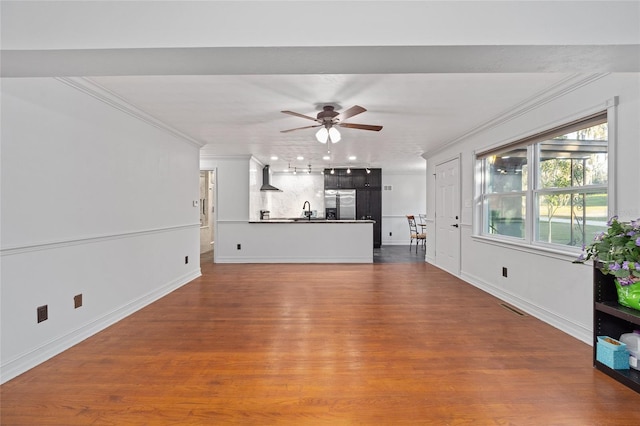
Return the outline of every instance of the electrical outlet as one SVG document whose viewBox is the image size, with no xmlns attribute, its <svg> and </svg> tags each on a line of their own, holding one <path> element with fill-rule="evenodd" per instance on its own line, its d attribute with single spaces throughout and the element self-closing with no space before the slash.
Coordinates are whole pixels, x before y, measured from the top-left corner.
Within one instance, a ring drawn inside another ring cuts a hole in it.
<svg viewBox="0 0 640 426">
<path fill-rule="evenodd" d="M 39 323 L 44 321 L 48 319 L 48 305 L 44 305 L 37 308 L 37 322 Z"/>
<path fill-rule="evenodd" d="M 76 309 L 82 306 L 83 303 L 82 298 L 82 294 L 77 294 L 79 295 L 74 296 L 74 309 Z"/>
<path fill-rule="evenodd" d="M 189 263 L 189 259 L 188 256 L 185 256 L 185 264 L 188 264 Z"/>
<path fill-rule="evenodd" d="M 506 267 L 502 267 L 502 275 L 503 277 L 507 277 L 508 276 L 507 269 Z"/>
<path fill-rule="evenodd" d="M 237 250 L 241 250 L 241 244 L 238 243 L 237 246 Z"/>
</svg>

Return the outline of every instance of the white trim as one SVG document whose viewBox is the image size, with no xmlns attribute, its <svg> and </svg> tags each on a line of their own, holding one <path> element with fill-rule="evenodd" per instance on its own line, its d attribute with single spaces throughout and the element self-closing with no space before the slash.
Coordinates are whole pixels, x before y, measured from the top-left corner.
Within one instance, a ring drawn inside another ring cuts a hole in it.
<svg viewBox="0 0 640 426">
<path fill-rule="evenodd" d="M 2 373 L 1 384 L 19 375 L 101 331 L 154 302 L 202 275 L 199 269 L 182 276 L 153 291 L 148 293 L 77 329 L 65 335 L 57 337 L 48 341 L 36 348 L 20 355 L 2 364 L 1 369 Z"/>
<path fill-rule="evenodd" d="M 493 118 L 459 136 L 454 139 L 444 143 L 432 150 L 427 151 L 421 155 L 424 159 L 428 159 L 458 143 L 474 135 L 499 126 L 534 110 L 565 95 L 608 75 L 610 73 L 599 73 L 586 75 L 582 74 L 573 74 L 548 88 L 517 104 Z M 495 146 L 506 144 L 503 142 Z M 513 140 L 520 139 L 523 137 L 518 137 Z"/>
<path fill-rule="evenodd" d="M 198 148 L 202 148 L 206 143 L 193 138 L 152 116 L 133 105 L 128 101 L 111 91 L 98 84 L 92 80 L 84 77 L 55 77 L 55 79 L 96 99 L 143 122 L 168 133 L 189 144 Z"/>
<path fill-rule="evenodd" d="M 202 160 L 245 160 L 249 161 L 253 158 L 254 159 L 253 155 L 248 154 L 230 155 L 219 155 L 203 152 L 201 151 L 199 156 L 201 161 Z M 209 168 L 201 166 L 201 170 L 214 170 Z"/>
<path fill-rule="evenodd" d="M 196 228 L 200 228 L 200 223 L 189 224 L 166 227 L 119 233 L 90 236 L 79 237 L 71 239 L 52 241 L 37 242 L 28 244 L 4 248 L 0 249 L 0 256 L 7 256 L 42 250 L 47 250 L 70 246 L 88 244 L 118 239 L 134 237 L 145 235 L 176 231 L 177 230 Z"/>
<path fill-rule="evenodd" d="M 574 322 L 565 317 L 541 308 L 534 303 L 498 288 L 483 280 L 475 276 L 463 272 L 459 277 L 466 282 L 508 303 L 541 320 L 587 344 L 593 345 L 593 330 L 586 325 L 582 325 Z"/>
<path fill-rule="evenodd" d="M 617 165 L 617 160 L 618 120 L 617 108 L 618 102 L 618 96 L 615 96 L 607 100 L 605 104 L 607 113 L 608 133 L 608 193 L 607 200 L 609 212 L 608 218 L 618 214 L 617 197 L 617 177 L 619 172 Z"/>
<path fill-rule="evenodd" d="M 606 189 L 609 218 L 617 212 L 616 195 L 616 176 L 618 172 L 616 165 L 617 125 L 617 113 L 618 97 L 615 96 L 604 101 L 549 123 L 543 125 L 516 136 L 474 151 L 473 156 L 475 174 L 474 181 L 474 198 L 475 202 L 473 215 L 475 222 L 472 237 L 487 242 L 492 241 L 499 245 L 525 248 L 534 253 L 553 253 L 566 256 L 568 252 L 545 247 L 542 242 L 535 240 L 535 214 L 534 197 L 542 190 L 536 189 L 539 170 L 539 158 L 535 158 L 536 167 L 533 172 L 528 174 L 527 191 L 522 191 L 526 196 L 526 217 L 531 219 L 525 219 L 525 236 L 521 243 L 496 235 L 488 236 L 483 234 L 485 218 L 482 203 L 484 194 L 482 193 L 484 173 L 481 167 L 478 171 L 479 163 L 482 163 L 482 158 L 478 159 L 478 153 L 490 151 L 553 128 L 562 127 L 563 125 L 600 112 L 606 112 L 608 127 L 608 180 Z M 563 188 L 557 191 L 589 192 L 596 187 L 572 187 L 570 188 Z M 527 146 L 527 161 L 529 165 L 534 165 L 534 155 L 532 147 L 536 143 L 532 143 Z M 479 174 L 480 179 L 476 179 Z"/>
<path fill-rule="evenodd" d="M 477 242 L 484 243 L 501 247 L 525 252 L 531 254 L 540 255 L 556 259 L 561 259 L 563 258 L 568 261 L 574 261 L 579 255 L 581 251 L 577 247 L 575 252 L 571 252 L 560 250 L 554 247 L 538 244 L 535 245 L 524 242 L 524 240 L 513 240 L 506 237 L 499 238 L 498 236 L 493 236 L 491 237 L 479 235 L 472 235 L 471 238 Z"/>
<path fill-rule="evenodd" d="M 546 123 L 533 129 L 529 129 L 521 133 L 520 134 L 490 145 L 476 149 L 473 153 L 476 160 L 480 154 L 497 149 L 501 147 L 535 135 L 551 129 L 558 128 L 571 123 L 585 117 L 601 112 L 607 111 L 607 116 L 612 99 L 609 99 L 604 102 L 601 102 L 548 123 Z M 532 145 L 534 143 L 531 143 L 526 146 Z"/>
</svg>

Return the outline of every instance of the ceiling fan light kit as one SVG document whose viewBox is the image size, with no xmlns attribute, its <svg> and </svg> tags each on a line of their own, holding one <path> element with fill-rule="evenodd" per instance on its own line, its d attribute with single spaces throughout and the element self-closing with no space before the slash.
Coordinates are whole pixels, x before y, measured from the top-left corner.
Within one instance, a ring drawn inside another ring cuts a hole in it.
<svg viewBox="0 0 640 426">
<path fill-rule="evenodd" d="M 336 143 L 341 140 L 341 136 L 338 130 L 331 126 L 328 130 L 325 126 L 316 132 L 316 139 L 321 143 L 325 144 L 329 141 L 332 143 Z"/>
<path fill-rule="evenodd" d="M 283 133 L 299 130 L 320 127 L 316 134 L 316 139 L 321 143 L 325 144 L 329 141 L 336 143 L 342 139 L 340 133 L 335 127 L 337 126 L 363 130 L 378 131 L 382 130 L 382 126 L 350 123 L 343 123 L 341 121 L 366 111 L 363 107 L 356 105 L 340 113 L 336 112 L 333 105 L 324 105 L 323 111 L 319 112 L 315 118 L 302 114 L 291 111 L 280 111 L 283 113 L 314 121 L 320 124 L 318 124 L 280 131 Z"/>
</svg>

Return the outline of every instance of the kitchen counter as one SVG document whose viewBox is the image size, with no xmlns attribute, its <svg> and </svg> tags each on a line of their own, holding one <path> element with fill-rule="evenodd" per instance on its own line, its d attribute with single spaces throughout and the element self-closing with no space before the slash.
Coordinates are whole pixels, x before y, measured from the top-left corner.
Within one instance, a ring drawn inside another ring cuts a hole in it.
<svg viewBox="0 0 640 426">
<path fill-rule="evenodd" d="M 218 234 L 223 240 L 233 242 L 225 247 L 215 247 L 218 252 L 217 261 L 221 263 L 237 262 L 242 263 L 373 263 L 373 228 L 375 220 L 334 220 L 295 218 L 273 218 L 269 220 L 242 222 L 219 223 Z"/>
<path fill-rule="evenodd" d="M 274 219 L 251 221 L 248 223 L 295 223 L 316 224 L 339 223 L 375 223 L 375 220 L 335 220 L 317 219 L 313 219 L 309 220 L 305 218 L 298 218 L 292 219 L 282 218 L 274 218 Z"/>
</svg>

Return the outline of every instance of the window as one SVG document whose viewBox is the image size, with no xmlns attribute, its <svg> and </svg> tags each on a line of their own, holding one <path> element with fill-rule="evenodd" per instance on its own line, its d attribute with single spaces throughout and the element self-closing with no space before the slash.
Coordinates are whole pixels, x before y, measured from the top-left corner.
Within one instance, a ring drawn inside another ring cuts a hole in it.
<svg viewBox="0 0 640 426">
<path fill-rule="evenodd" d="M 586 242 L 591 241 L 596 233 L 605 229 L 608 215 L 608 129 L 606 113 L 601 113 L 477 155 L 479 172 L 481 235 L 516 240 L 522 242 L 543 245 L 581 246 Z"/>
</svg>

